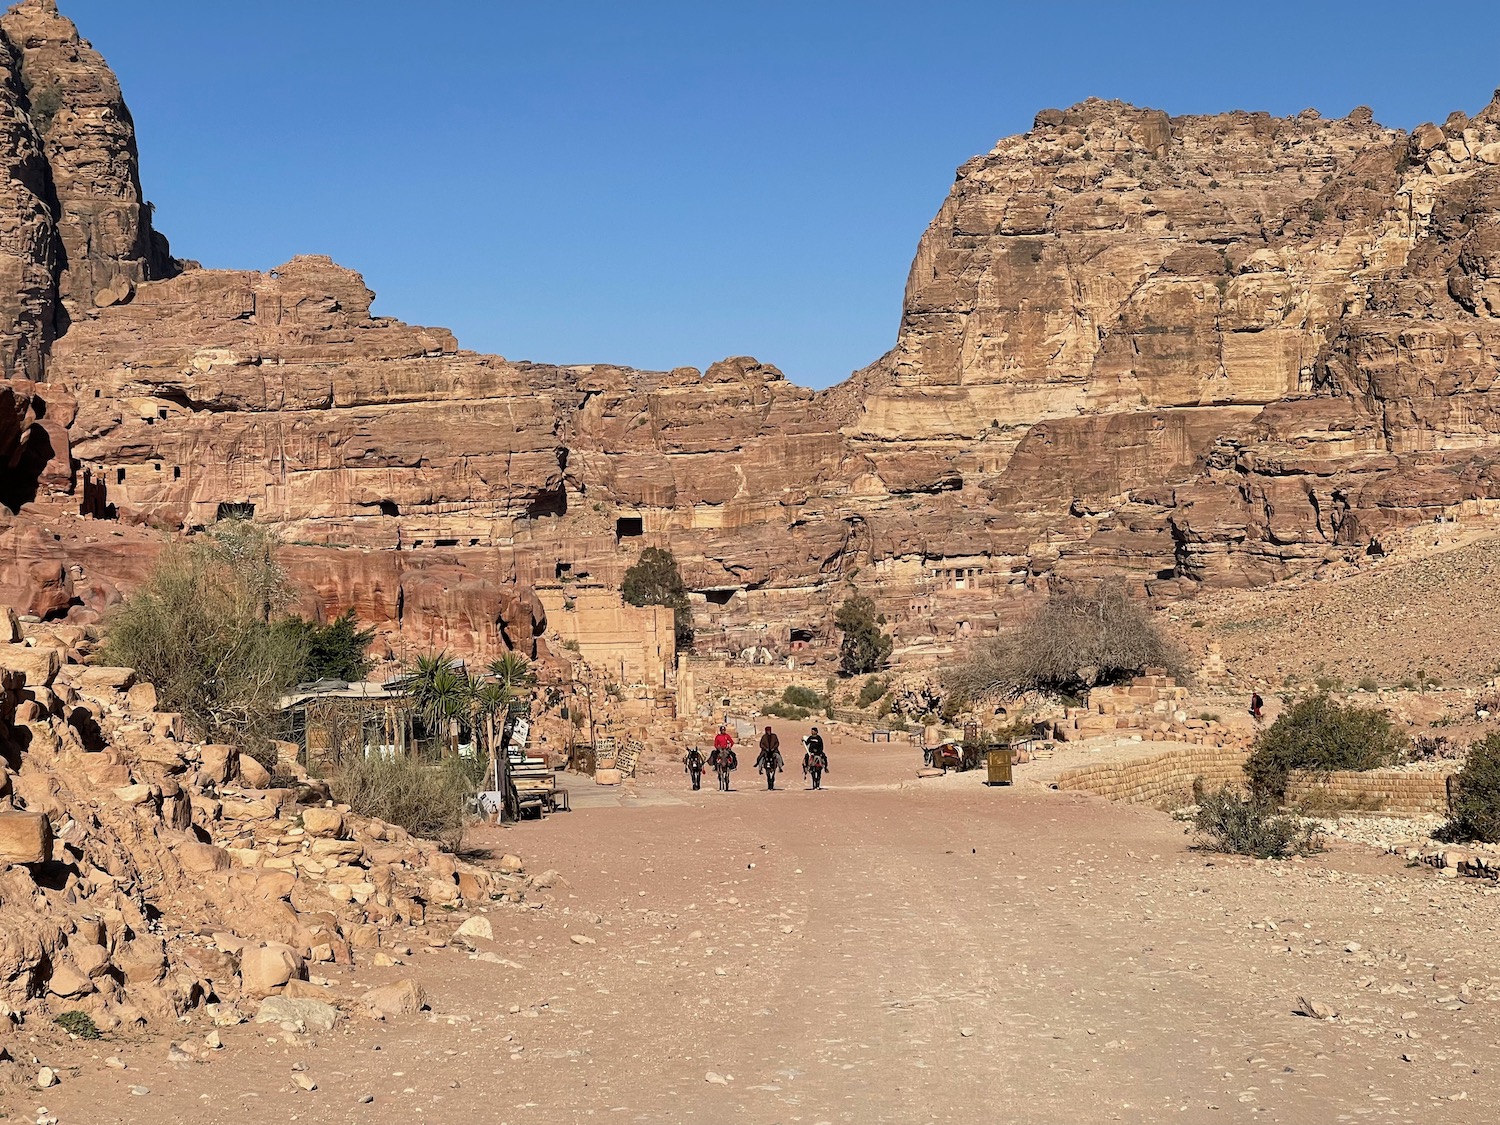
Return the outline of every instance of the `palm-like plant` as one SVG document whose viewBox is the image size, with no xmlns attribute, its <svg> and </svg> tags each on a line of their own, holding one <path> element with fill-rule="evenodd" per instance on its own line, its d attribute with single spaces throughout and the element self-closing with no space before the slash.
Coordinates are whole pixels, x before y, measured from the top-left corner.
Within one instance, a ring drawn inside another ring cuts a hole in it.
<svg viewBox="0 0 1500 1125">
<path fill-rule="evenodd" d="M 440 732 L 452 749 L 450 732 L 453 722 L 463 720 L 470 715 L 473 686 L 466 672 L 453 666 L 454 662 L 445 651 L 418 656 L 408 675 L 408 689 L 414 710 L 429 731 Z"/>
<path fill-rule="evenodd" d="M 536 674 L 529 661 L 523 656 L 517 653 L 507 653 L 488 664 L 488 670 L 493 682 L 502 687 L 508 699 L 517 696 L 536 683 Z"/>
</svg>

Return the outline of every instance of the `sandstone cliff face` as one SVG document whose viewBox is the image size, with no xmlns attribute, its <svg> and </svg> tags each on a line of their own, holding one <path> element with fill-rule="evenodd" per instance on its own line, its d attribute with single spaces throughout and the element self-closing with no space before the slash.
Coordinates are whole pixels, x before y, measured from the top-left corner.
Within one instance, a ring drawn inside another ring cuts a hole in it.
<svg viewBox="0 0 1500 1125">
<path fill-rule="evenodd" d="M 142 205 L 132 125 L 112 75 L 48 0 L 27 0 L 0 21 L 0 147 L 12 170 L 0 210 L 0 339 L 15 379 L 0 406 L 0 463 L 25 467 L 0 499 L 23 516 L 0 528 L 0 591 L 38 614 L 106 604 L 138 578 L 166 536 L 238 514 L 277 525 L 314 611 L 354 607 L 402 652 L 442 644 L 485 653 L 506 644 L 502 605 L 519 586 L 612 586 L 646 543 L 668 542 L 682 560 L 710 646 L 831 639 L 827 610 L 853 585 L 877 594 L 904 643 L 943 642 L 991 627 L 1048 584 L 1124 574 L 1136 589 L 1182 597 L 1206 585 L 1266 584 L 1379 546 L 1385 531 L 1497 493 L 1496 318 L 1500 306 L 1500 110 L 1403 133 L 1376 126 L 1362 109 L 1341 120 L 1242 113 L 1186 118 L 1099 100 L 1038 115 L 1034 129 L 967 163 L 915 255 L 896 348 L 841 387 L 813 394 L 749 357 L 664 372 L 527 364 L 462 351 L 450 333 L 370 316 L 371 295 L 358 275 L 322 258 L 299 258 L 270 274 L 178 269 Z"/>
<path fill-rule="evenodd" d="M 134 124 L 116 79 L 102 57 L 59 12 L 55 0 L 24 0 L 0 19 L 0 29 L 20 63 L 19 77 L 25 90 L 31 123 L 38 135 L 50 178 L 50 206 L 63 249 L 57 286 L 67 320 L 77 315 L 77 309 L 127 300 L 135 283 L 169 276 L 177 270 L 164 238 L 154 232 L 140 186 Z"/>
</svg>

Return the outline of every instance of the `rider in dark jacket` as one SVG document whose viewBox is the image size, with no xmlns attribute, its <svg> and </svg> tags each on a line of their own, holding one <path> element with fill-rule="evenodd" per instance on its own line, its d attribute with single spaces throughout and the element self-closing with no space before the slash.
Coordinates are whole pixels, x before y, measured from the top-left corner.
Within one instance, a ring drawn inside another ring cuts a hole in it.
<svg viewBox="0 0 1500 1125">
<path fill-rule="evenodd" d="M 775 790 L 775 773 L 783 767 L 783 762 L 779 747 L 779 738 L 768 725 L 760 740 L 760 751 L 753 767 L 766 775 L 768 790 Z"/>
<path fill-rule="evenodd" d="M 828 771 L 829 767 L 823 740 L 816 727 L 804 740 L 805 752 L 803 764 L 804 776 L 811 776 L 813 790 L 820 790 L 822 774 Z"/>
</svg>

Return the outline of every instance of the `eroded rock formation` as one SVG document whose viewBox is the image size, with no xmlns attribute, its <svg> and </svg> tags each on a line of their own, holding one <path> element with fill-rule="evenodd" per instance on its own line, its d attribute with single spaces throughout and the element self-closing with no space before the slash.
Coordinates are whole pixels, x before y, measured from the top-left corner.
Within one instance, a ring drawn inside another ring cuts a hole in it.
<svg viewBox="0 0 1500 1125">
<path fill-rule="evenodd" d="M 0 406 L 0 464 L 26 465 L 0 498 L 22 514 L 0 526 L 0 595 L 40 615 L 97 609 L 138 578 L 165 537 L 236 514 L 277 525 L 313 610 L 355 609 L 405 652 L 436 645 L 490 652 L 533 630 L 503 624 L 528 587 L 614 585 L 645 543 L 668 541 L 685 565 L 707 646 L 730 650 L 831 640 L 828 609 L 853 585 L 875 594 L 908 644 L 986 630 L 1047 584 L 1113 574 L 1166 598 L 1211 585 L 1261 585 L 1380 547 L 1383 533 L 1497 491 L 1496 314 L 1500 304 L 1500 109 L 1404 133 L 1376 125 L 1362 108 L 1340 120 L 1241 113 L 1186 118 L 1101 100 L 1039 114 L 1032 130 L 967 163 L 916 253 L 895 348 L 842 386 L 814 394 L 749 357 L 667 372 L 520 363 L 462 351 L 450 333 L 372 316 L 363 280 L 325 258 L 299 258 L 270 274 L 182 269 L 153 230 L 140 191 L 132 127 L 113 76 L 48 0 L 26 0 L 0 22 L 0 133 L 11 167 L 0 251 L 15 261 L 0 288 L 0 329 L 11 377 Z"/>
</svg>

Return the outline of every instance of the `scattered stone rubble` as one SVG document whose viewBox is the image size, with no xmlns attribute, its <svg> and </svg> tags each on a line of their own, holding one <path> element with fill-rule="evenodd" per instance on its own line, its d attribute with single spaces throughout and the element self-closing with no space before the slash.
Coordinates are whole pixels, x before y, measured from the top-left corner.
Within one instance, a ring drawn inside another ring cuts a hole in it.
<svg viewBox="0 0 1500 1125">
<path fill-rule="evenodd" d="M 86 665 L 92 637 L 82 628 L 34 626 L 24 634 L 13 611 L 0 606 L 0 1081 L 19 1079 L 15 1036 L 57 1032 L 51 1019 L 67 1011 L 85 1012 L 99 1029 L 171 1021 L 200 1007 L 221 1024 L 239 1023 L 259 1005 L 258 1019 L 313 1029 L 339 1017 L 333 994 L 308 981 L 310 968 L 323 964 L 397 964 L 389 952 L 440 941 L 467 918 L 469 935 L 489 928 L 483 914 L 503 902 L 520 902 L 531 887 L 518 857 L 505 856 L 495 873 L 461 861 L 398 827 L 353 814 L 293 764 L 277 766 L 294 780 L 273 788 L 266 768 L 232 746 L 192 743 L 180 716 L 157 711 L 155 691 L 127 669 Z M 414 1012 L 424 1004 L 420 985 L 410 980 L 363 993 L 357 1007 L 377 1016 Z"/>
<path fill-rule="evenodd" d="M 1089 692 L 1085 706 L 1065 709 L 1064 718 L 1054 723 L 1053 736 L 1059 741 L 1076 741 L 1105 735 L 1140 734 L 1142 741 L 1168 741 L 1217 746 L 1229 745 L 1248 740 L 1232 731 L 1217 718 L 1190 714 L 1186 709 L 1190 692 L 1171 677 L 1158 670 L 1135 678 L 1130 684 L 1095 688 Z"/>
</svg>

